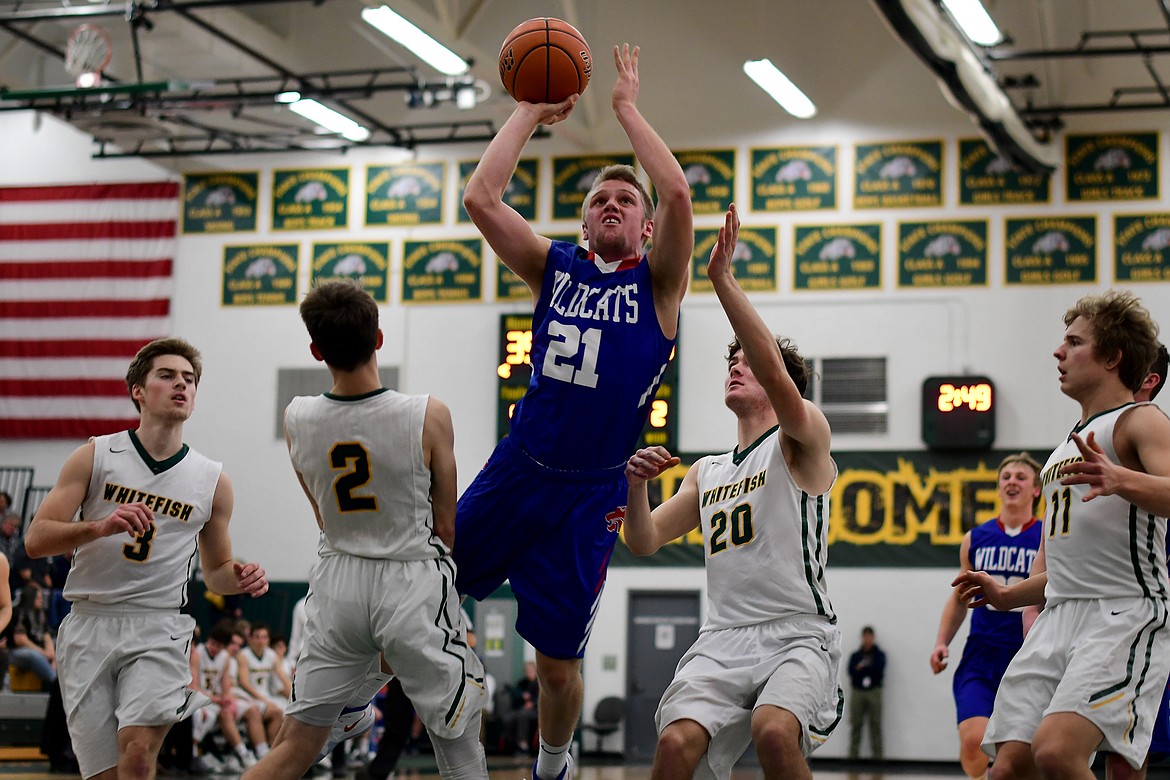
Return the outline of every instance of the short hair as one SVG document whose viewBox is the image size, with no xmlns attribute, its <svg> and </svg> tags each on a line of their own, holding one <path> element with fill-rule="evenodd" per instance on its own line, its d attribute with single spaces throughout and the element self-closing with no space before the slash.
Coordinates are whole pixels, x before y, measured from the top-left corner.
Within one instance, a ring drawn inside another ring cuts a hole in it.
<svg viewBox="0 0 1170 780">
<path fill-rule="evenodd" d="M 179 338 L 163 338 L 152 341 L 141 348 L 129 365 L 126 376 L 126 383 L 136 410 L 140 410 L 140 404 L 133 396 L 133 387 L 144 386 L 156 358 L 165 355 L 175 355 L 186 359 L 192 366 L 195 376 L 196 387 L 201 379 L 202 370 L 201 353 L 188 342 Z"/>
<path fill-rule="evenodd" d="M 996 470 L 997 478 L 1005 468 L 1015 463 L 1021 463 L 1031 468 L 1035 475 L 1033 481 L 1036 486 L 1041 484 L 1040 477 L 1042 470 L 1041 464 L 1025 451 L 1021 451 L 1007 456 L 1001 461 Z"/>
<path fill-rule="evenodd" d="M 377 303 L 354 279 L 342 279 L 317 284 L 306 296 L 298 309 L 312 341 L 328 366 L 343 371 L 352 371 L 370 359 L 376 349 L 379 315 Z"/>
<path fill-rule="evenodd" d="M 804 395 L 808 384 L 810 373 L 807 363 L 798 351 L 797 345 L 789 339 L 775 335 L 776 343 L 781 353 L 785 367 L 801 395 Z M 738 338 L 734 338 L 728 345 L 728 351 L 726 359 L 729 364 L 736 354 L 740 352 L 742 348 Z"/>
<path fill-rule="evenodd" d="M 1118 378 L 1133 393 L 1139 390 L 1155 359 L 1158 349 L 1158 327 L 1138 298 L 1127 290 L 1109 290 L 1103 294 L 1083 296 L 1064 314 L 1064 325 L 1069 326 L 1078 316 L 1087 320 L 1093 337 L 1094 356 L 1107 361 L 1117 354 L 1122 355 L 1118 367 Z"/>
<path fill-rule="evenodd" d="M 3 497 L 10 507 L 12 503 L 12 498 L 10 494 L 6 491 L 0 491 L 0 497 Z"/>
<path fill-rule="evenodd" d="M 1150 391 L 1149 397 L 1152 401 L 1158 394 L 1167 381 L 1167 372 L 1170 371 L 1170 353 L 1164 344 L 1159 344 L 1154 361 L 1146 375 L 1153 372 L 1158 377 L 1158 381 Z"/>
<path fill-rule="evenodd" d="M 582 204 L 582 221 L 584 222 L 590 199 L 595 190 L 605 181 L 618 180 L 634 185 L 641 196 L 643 207 L 644 219 L 648 221 L 654 219 L 655 207 L 652 199 L 644 184 L 639 180 L 632 166 L 623 164 L 616 164 L 603 167 L 596 176 Z"/>
<path fill-rule="evenodd" d="M 874 629 L 870 626 L 864 626 L 861 633 L 864 635 L 866 634 L 873 635 L 875 634 Z"/>
<path fill-rule="evenodd" d="M 236 625 L 234 620 L 230 618 L 223 618 L 214 625 L 209 635 L 209 640 L 213 640 L 220 644 L 225 646 L 231 643 L 233 636 L 237 634 Z"/>
<path fill-rule="evenodd" d="M 268 624 L 264 621 L 256 621 L 251 624 L 250 630 L 248 633 L 249 637 L 258 631 L 262 630 L 268 632 L 271 639 L 271 632 Z"/>
</svg>

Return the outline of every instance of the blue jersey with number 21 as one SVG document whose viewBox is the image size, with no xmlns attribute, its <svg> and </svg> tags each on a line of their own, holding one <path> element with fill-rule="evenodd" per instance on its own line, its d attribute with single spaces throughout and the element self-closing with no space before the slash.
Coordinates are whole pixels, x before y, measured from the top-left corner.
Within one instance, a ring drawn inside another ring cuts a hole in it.
<svg viewBox="0 0 1170 780">
<path fill-rule="evenodd" d="M 635 448 L 675 342 L 661 332 L 654 304 L 649 263 L 646 258 L 607 264 L 577 245 L 553 240 L 548 256 L 540 293 L 533 315 L 532 376 L 526 395 L 516 404 L 511 423 L 511 439 L 534 459 L 548 467 L 565 470 L 594 470 L 622 466 Z"/>
</svg>

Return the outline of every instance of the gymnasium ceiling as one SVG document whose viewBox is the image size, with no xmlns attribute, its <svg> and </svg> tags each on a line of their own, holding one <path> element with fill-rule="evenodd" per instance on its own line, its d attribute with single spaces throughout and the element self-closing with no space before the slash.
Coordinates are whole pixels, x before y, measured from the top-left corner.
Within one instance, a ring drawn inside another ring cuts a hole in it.
<svg viewBox="0 0 1170 780">
<path fill-rule="evenodd" d="M 0 107 L 0 111 L 40 107 L 94 135 L 96 156 L 157 156 L 317 148 L 337 142 L 314 133 L 314 126 L 273 102 L 273 94 L 287 89 L 333 97 L 330 103 L 375 131 L 369 143 L 412 147 L 489 138 L 509 115 L 512 102 L 499 85 L 494 65 L 501 41 L 516 23 L 535 16 L 554 15 L 574 23 L 592 43 L 596 77 L 571 119 L 554 129 L 584 150 L 624 146 L 609 109 L 613 44 L 626 41 L 643 46 L 641 109 L 674 139 L 761 136 L 799 123 L 767 100 L 742 72 L 743 60 L 769 57 L 809 94 L 820 110 L 813 122 L 822 128 L 857 123 L 880 125 L 882 116 L 929 122 L 948 108 L 932 74 L 887 27 L 873 0 L 390 0 L 392 6 L 464 57 L 475 60 L 470 76 L 486 99 L 467 111 L 441 100 L 434 107 L 408 107 L 409 95 L 447 86 L 444 77 L 363 22 L 359 11 L 381 0 L 151 0 L 133 4 L 109 0 L 0 0 Z M 983 0 L 1009 41 L 983 54 L 997 81 L 1028 85 L 1005 88 L 1022 117 L 1040 134 L 1064 127 L 1073 130 L 1110 113 L 1168 111 L 1170 99 L 1170 0 Z M 71 86 L 62 58 L 68 36 L 82 23 L 98 24 L 111 35 L 114 53 L 106 74 L 113 85 L 168 82 L 169 86 L 142 93 L 52 97 L 27 91 Z"/>
</svg>

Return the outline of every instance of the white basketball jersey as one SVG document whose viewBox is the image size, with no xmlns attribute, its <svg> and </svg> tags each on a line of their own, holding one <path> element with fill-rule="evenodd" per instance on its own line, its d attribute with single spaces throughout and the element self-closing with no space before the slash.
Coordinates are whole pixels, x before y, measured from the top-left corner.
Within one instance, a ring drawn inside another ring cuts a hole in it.
<svg viewBox="0 0 1170 780">
<path fill-rule="evenodd" d="M 830 495 L 810 496 L 796 486 L 784 460 L 778 428 L 773 428 L 741 453 L 733 452 L 703 458 L 695 463 L 706 564 L 708 613 L 702 631 L 760 623 L 791 615 L 807 614 L 824 616 L 835 623 L 836 617 L 828 596 L 825 578 Z"/>
<path fill-rule="evenodd" d="M 426 560 L 450 554 L 448 549 L 434 533 L 430 497 L 431 473 L 424 463 L 422 431 L 429 396 L 414 396 L 383 389 L 367 395 L 345 398 L 329 395 L 296 397 L 288 406 L 285 419 L 293 466 L 301 475 L 320 512 L 323 525 L 322 555 L 332 551 L 368 558 Z"/>
<path fill-rule="evenodd" d="M 1044 539 L 1048 580 L 1044 595 L 1050 605 L 1067 599 L 1128 597 L 1167 598 L 1166 520 L 1140 508 L 1119 496 L 1098 496 L 1085 503 L 1083 499 L 1090 489 L 1087 485 L 1061 486 L 1058 471 L 1063 465 L 1083 459 L 1071 436 L 1050 455 L 1042 473 L 1043 493 L 1047 503 Z M 1118 420 L 1137 404 L 1127 405 L 1098 415 L 1073 431 L 1085 439 L 1091 431 L 1109 460 L 1119 463 L 1113 441 L 1114 430 Z"/>
<path fill-rule="evenodd" d="M 203 689 L 211 691 L 215 695 L 220 696 L 224 695 L 223 679 L 225 667 L 230 660 L 230 653 L 224 648 L 213 658 L 207 649 L 205 644 L 198 644 L 195 650 L 197 655 L 200 679 L 200 684 Z"/>
<path fill-rule="evenodd" d="M 77 548 L 63 592 L 70 602 L 87 601 L 104 604 L 124 604 L 152 608 L 179 608 L 185 604 L 190 569 L 197 551 L 197 536 L 211 515 L 212 500 L 223 467 L 184 445 L 177 454 L 161 462 L 152 459 L 131 430 L 94 438 L 94 461 L 90 483 L 81 508 L 81 522 L 103 519 L 123 503 L 144 502 L 154 513 L 153 527 L 135 539 L 121 533 L 88 542 Z"/>
<path fill-rule="evenodd" d="M 262 693 L 270 692 L 272 684 L 270 680 L 275 677 L 275 667 L 278 662 L 276 654 L 270 647 L 265 649 L 259 659 L 248 645 L 240 650 L 239 657 L 247 667 L 249 675 L 249 680 L 253 688 Z"/>
</svg>

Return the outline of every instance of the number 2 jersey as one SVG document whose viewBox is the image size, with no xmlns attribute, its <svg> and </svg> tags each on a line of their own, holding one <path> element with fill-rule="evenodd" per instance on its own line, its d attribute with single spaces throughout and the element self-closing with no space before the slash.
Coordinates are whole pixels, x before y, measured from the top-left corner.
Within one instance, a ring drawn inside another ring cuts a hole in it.
<svg viewBox="0 0 1170 780">
<path fill-rule="evenodd" d="M 446 556 L 450 552 L 434 532 L 430 498 L 431 472 L 425 463 L 422 438 L 428 395 L 408 395 L 384 388 L 361 396 L 345 397 L 330 394 L 295 397 L 286 410 L 285 425 L 290 444 L 290 458 L 316 503 L 323 525 L 322 555 L 337 552 L 360 557 L 402 560 L 426 560 Z"/>
<path fill-rule="evenodd" d="M 533 313 L 532 375 L 527 392 L 514 409 L 510 436 L 513 442 L 540 464 L 559 470 L 592 471 L 623 466 L 636 447 L 656 392 L 675 343 L 663 335 L 656 313 L 648 259 L 607 264 L 580 246 L 553 240 L 547 259 L 540 295 Z"/>
<path fill-rule="evenodd" d="M 1044 595 L 1049 605 L 1072 599 L 1098 599 L 1128 597 L 1167 599 L 1166 519 L 1145 510 L 1116 495 L 1098 496 L 1087 502 L 1082 500 L 1089 490 L 1087 485 L 1060 485 L 1059 467 L 1083 459 L 1071 436 L 1050 455 L 1042 473 L 1043 494 L 1047 504 L 1047 516 L 1045 520 L 1045 554 L 1048 579 Z M 1097 415 L 1073 430 L 1084 439 L 1091 432 L 1109 460 L 1120 463 L 1113 444 L 1114 431 L 1119 418 L 1139 404 L 1126 405 Z"/>
<path fill-rule="evenodd" d="M 795 485 L 785 461 L 778 427 L 774 427 L 743 451 L 704 457 L 695 463 L 706 564 L 708 612 L 703 631 L 755 624 L 793 615 L 817 615 L 836 623 L 825 580 L 828 549 L 829 492 L 814 497 Z"/>
<path fill-rule="evenodd" d="M 189 572 L 197 551 L 198 535 L 211 515 L 212 501 L 223 467 L 184 444 L 178 453 L 163 461 L 155 461 L 144 449 L 133 430 L 93 438 L 94 460 L 90 483 L 81 508 L 81 522 L 104 519 L 123 503 L 144 502 L 153 514 L 153 524 L 148 531 L 134 539 L 124 532 L 85 543 L 77 548 L 63 593 L 67 600 L 154 608 L 177 609 L 185 605 Z"/>
</svg>

